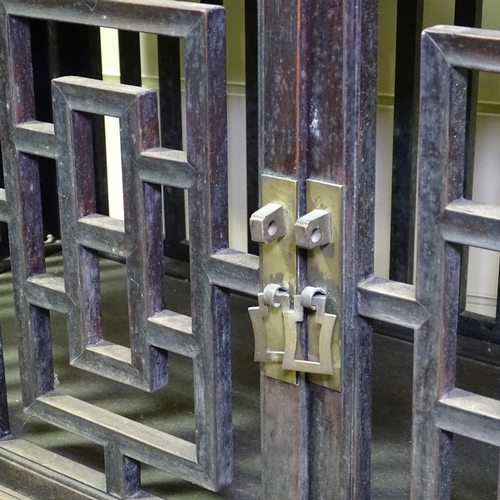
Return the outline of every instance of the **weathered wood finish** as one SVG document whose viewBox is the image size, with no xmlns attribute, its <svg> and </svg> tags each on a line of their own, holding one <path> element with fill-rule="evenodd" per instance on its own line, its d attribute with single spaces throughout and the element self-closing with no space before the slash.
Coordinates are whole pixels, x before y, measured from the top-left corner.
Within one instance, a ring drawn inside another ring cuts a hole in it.
<svg viewBox="0 0 500 500">
<path fill-rule="evenodd" d="M 3 1 L 1 13 L 4 75 L 0 80 L 0 92 L 9 97 L 0 130 L 4 143 L 7 188 L 0 199 L 0 215 L 10 226 L 21 356 L 23 399 L 28 413 L 104 446 L 106 474 L 85 479 L 79 464 L 72 464 L 70 479 L 55 458 L 49 477 L 55 486 L 39 480 L 42 493 L 77 489 L 81 498 L 108 498 L 140 495 L 140 462 L 153 465 L 210 489 L 218 489 L 232 479 L 228 290 L 257 294 L 257 257 L 228 249 L 227 222 L 224 24 L 223 9 L 180 2 L 153 3 L 104 0 L 92 9 L 69 0 Z M 425 31 L 422 44 L 417 271 L 415 285 L 373 277 L 376 17 L 376 0 L 259 1 L 259 166 L 261 174 L 272 174 L 298 181 L 298 218 L 306 212 L 306 178 L 344 185 L 345 207 L 342 294 L 342 388 L 337 392 L 317 385 L 302 373 L 294 385 L 261 375 L 262 407 L 263 495 L 266 500 L 365 499 L 370 497 L 370 409 L 372 333 L 363 316 L 415 329 L 414 404 L 411 495 L 413 500 L 448 500 L 451 490 L 450 470 L 453 432 L 498 446 L 500 402 L 455 388 L 456 341 L 460 306 L 461 253 L 457 244 L 498 250 L 499 209 L 464 200 L 469 151 L 467 117 L 473 83 L 466 70 L 500 71 L 498 33 L 455 27 L 439 27 Z M 80 22 L 186 38 L 187 152 L 161 149 L 154 92 L 67 76 L 54 81 L 54 125 L 35 121 L 28 17 Z M 71 356 L 76 365 L 152 392 L 167 382 L 165 351 L 173 351 L 193 359 L 197 438 L 196 445 L 149 428 L 55 391 L 48 309 L 69 314 Z M 161 211 L 161 185 L 189 191 L 192 318 L 168 311 L 163 303 Z M 86 113 L 107 114 L 121 118 L 126 217 L 124 224 L 97 213 L 92 149 L 84 147 L 93 131 Z M 126 352 L 102 340 L 100 323 L 97 249 L 126 258 L 130 280 L 131 350 Z M 40 185 L 36 155 L 58 159 L 66 282 L 45 272 L 40 204 Z M 0 441 L 0 460 L 13 475 L 22 470 L 38 475 L 37 462 L 48 458 L 44 452 L 16 439 Z M 309 285 L 305 250 L 297 252 L 297 292 Z M 8 435 L 4 380 L 0 376 L 0 434 Z"/>
<path fill-rule="evenodd" d="M 467 161 L 467 93 L 468 81 L 466 69 L 499 71 L 498 52 L 500 41 L 497 33 L 463 28 L 439 27 L 425 31 L 422 41 L 422 61 L 419 157 L 419 196 L 416 299 L 429 311 L 430 319 L 415 332 L 415 364 L 412 487 L 412 497 L 420 499 L 434 498 L 445 499 L 450 498 L 451 486 L 450 470 L 451 464 L 452 432 L 460 432 L 457 420 L 441 427 L 434 417 L 440 402 L 455 388 L 455 366 L 457 325 L 459 309 L 460 269 L 460 250 L 449 241 L 459 242 L 466 245 L 473 243 L 468 236 L 468 226 L 452 218 L 443 232 L 439 219 L 441 214 L 464 195 Z M 467 411 L 475 413 L 472 399 Z"/>
<path fill-rule="evenodd" d="M 81 435 L 105 447 L 107 495 L 94 488 L 93 497 L 124 496 L 140 494 L 140 463 L 147 463 L 215 491 L 232 479 L 232 438 L 228 292 L 212 284 L 204 271 L 213 255 L 227 248 L 227 148 L 225 86 L 225 15 L 222 8 L 179 2 L 141 2 L 103 1 L 96 4 L 45 1 L 0 3 L 2 77 L 0 83 L 3 96 L 1 130 L 6 185 L 1 202 L 2 218 L 9 222 L 16 310 L 20 339 L 20 357 L 23 400 L 27 413 L 59 427 Z M 156 95 L 152 91 L 77 77 L 63 77 L 53 81 L 54 124 L 36 121 L 30 38 L 29 18 L 153 32 L 167 37 L 185 37 L 187 118 L 187 152 L 161 149 Z M 49 310 L 67 312 L 71 364 L 150 392 L 167 383 L 166 351 L 170 348 L 193 359 L 196 424 L 196 444 L 187 442 L 56 392 L 54 384 Z M 180 317 L 165 309 L 163 287 L 163 239 L 161 227 L 161 185 L 188 190 L 190 202 L 192 317 Z M 117 221 L 100 213 L 96 204 L 91 114 L 115 116 L 120 119 L 124 193 L 125 222 Z M 105 342 L 102 334 L 97 250 L 127 258 L 131 349 Z M 46 274 L 41 213 L 39 170 L 37 156 L 56 158 L 64 260 L 64 279 Z M 0 380 L 1 434 L 7 434 L 4 382 Z M 22 444 L 2 448 L 2 453 L 19 465 Z M 37 471 L 37 453 L 21 465 L 29 476 Z M 47 469 L 47 481 L 61 481 L 60 471 Z M 90 489 L 78 480 L 82 499 Z"/>
<path fill-rule="evenodd" d="M 139 34 L 131 31 L 120 30 L 118 33 L 120 67 L 120 82 L 126 84 L 138 86 L 141 86 L 142 80 L 142 76 L 140 56 L 140 38 Z"/>
<path fill-rule="evenodd" d="M 413 279 L 414 257 L 414 248 L 417 144 L 418 134 L 418 109 L 420 50 L 419 38 L 423 26 L 422 19 L 423 2 L 419 0 L 411 0 L 411 2 L 399 1 L 397 12 L 397 27 L 394 102 L 393 160 L 391 219 L 390 280 L 411 283 Z M 497 344 L 500 343 L 500 303 L 497 303 L 496 319 L 492 321 L 489 317 L 465 310 L 466 304 L 468 261 L 468 248 L 464 246 L 461 267 L 461 301 L 458 331 L 460 335 Z M 467 166 L 464 196 L 470 199 L 473 186 L 474 143 L 475 139 L 478 81 L 478 74 L 470 71 L 467 98 L 466 138 Z M 483 0 L 455 0 L 454 24 L 458 26 L 471 27 L 481 27 L 483 11 Z M 378 332 L 411 340 L 412 336 L 410 332 L 395 333 L 391 327 L 384 323 L 375 325 Z M 468 356 L 477 357 L 477 353 L 464 353 Z"/>
<path fill-rule="evenodd" d="M 300 168 L 298 122 L 305 119 L 300 106 L 300 87 L 297 77 L 300 60 L 299 39 L 300 35 L 299 20 L 302 15 L 300 1 L 288 2 L 261 0 L 259 4 L 259 69 L 260 85 L 259 108 L 259 168 L 262 173 L 277 173 L 294 178 L 305 178 L 306 172 Z M 261 384 L 262 438 L 262 477 L 264 498 L 276 499 L 285 497 L 296 500 L 307 498 L 309 491 L 307 390 L 305 377 L 299 377 L 297 387 L 262 375 Z M 299 287 L 305 283 L 303 264 L 299 269 L 297 279 Z M 303 185 L 299 184 L 299 199 L 304 198 Z"/>
<path fill-rule="evenodd" d="M 276 173 L 294 178 L 305 178 L 306 172 L 300 168 L 299 141 L 299 127 L 306 118 L 301 112 L 300 85 L 297 79 L 301 53 L 299 49 L 300 38 L 299 21 L 303 13 L 300 9 L 302 3 L 296 0 L 289 2 L 268 2 L 260 0 L 259 5 L 259 63 L 260 85 L 259 108 L 260 134 L 259 165 L 261 173 Z M 305 377 L 299 377 L 297 387 L 262 375 L 261 383 L 262 445 L 262 466 L 263 498 L 275 499 L 286 497 L 294 500 L 307 499 L 309 491 L 308 448 L 308 426 L 307 389 Z M 305 281 L 302 263 L 297 276 L 298 286 Z M 299 202 L 304 199 L 303 185 L 299 185 Z M 294 294 L 299 290 L 291 290 Z"/>
<path fill-rule="evenodd" d="M 159 36 L 157 40 L 158 58 L 160 127 L 161 144 L 165 148 L 169 148 L 178 150 L 182 149 L 181 87 L 180 72 L 181 67 L 179 39 L 175 37 Z M 185 261 L 189 261 L 189 250 L 186 239 L 185 222 L 184 193 L 182 189 L 166 186 L 163 189 L 163 204 L 165 233 L 164 250 L 165 256 Z M 139 33 L 121 30 L 119 34 L 120 68 L 120 79 L 121 83 L 140 86 L 142 79 L 140 55 L 140 38 Z"/>
<path fill-rule="evenodd" d="M 370 495 L 371 375 L 372 333 L 367 323 L 358 316 L 355 304 L 358 282 L 373 272 L 373 247 L 374 223 L 372 205 L 374 198 L 375 130 L 377 19 L 377 3 L 369 1 L 340 2 L 326 15 L 318 5 L 312 16 L 314 23 L 310 37 L 311 43 L 328 33 L 331 38 L 325 43 L 336 48 L 329 51 L 319 50 L 311 69 L 313 109 L 320 109 L 320 122 L 324 123 L 327 136 L 337 138 L 325 144 L 323 130 L 320 136 L 314 135 L 309 145 L 311 151 L 309 176 L 345 185 L 345 201 L 343 283 L 343 333 L 342 394 L 313 385 L 311 414 L 316 417 L 312 421 L 311 498 L 334 498 L 351 499 L 366 498 Z M 331 72 L 325 72 L 323 67 L 332 67 Z M 343 64 L 339 68 L 339 55 Z"/>
<path fill-rule="evenodd" d="M 10 429 L 8 408 L 7 395 L 5 375 L 5 370 L 3 350 L 3 343 L 2 338 L 0 333 L 0 438 L 4 438 L 6 436 L 10 434 Z"/>
<path fill-rule="evenodd" d="M 451 462 L 453 433 L 498 446 L 498 428 L 500 424 L 500 402 L 455 387 L 456 350 L 460 297 L 462 246 L 474 246 L 498 251 L 499 225 L 499 207 L 483 205 L 463 198 L 466 188 L 470 154 L 468 136 L 470 129 L 467 120 L 472 86 L 476 85 L 467 72 L 471 70 L 500 72 L 500 37 L 498 32 L 450 26 L 440 26 L 424 31 L 422 38 L 421 86 L 418 175 L 419 179 L 416 276 L 415 286 L 372 277 L 359 285 L 358 312 L 364 316 L 415 329 L 411 490 L 411 498 L 415 500 L 448 500 L 451 495 Z"/>
<path fill-rule="evenodd" d="M 396 56 L 395 67 L 394 100 L 392 183 L 390 265 L 389 276 L 391 280 L 412 283 L 413 277 L 415 214 L 415 199 L 418 121 L 419 74 L 420 60 L 420 36 L 423 26 L 424 0 L 398 0 L 397 8 Z"/>
<path fill-rule="evenodd" d="M 390 280 L 409 283 L 413 282 L 415 230 L 416 171 L 418 131 L 420 45 L 420 34 L 423 28 L 423 0 L 413 0 L 409 1 L 399 0 L 397 10 L 396 58 L 395 67 L 394 100 L 393 160 L 391 208 Z M 454 0 L 455 8 L 454 23 L 460 26 L 477 27 L 481 26 L 483 0 Z M 474 152 L 475 123 L 476 119 L 477 75 L 470 74 L 470 80 L 467 110 L 468 123 L 467 144 L 469 168 L 472 169 Z M 488 328 L 486 324 L 479 325 L 464 317 L 459 328 L 464 335 L 473 336 L 478 326 L 484 329 Z M 467 269 L 465 258 L 462 269 L 464 279 L 463 296 L 464 298 Z M 468 179 L 466 189 L 472 192 L 472 178 Z"/>
<path fill-rule="evenodd" d="M 245 94 L 246 116 L 246 163 L 247 173 L 246 177 L 247 183 L 247 212 L 249 216 L 259 208 L 259 127 L 258 104 L 259 85 L 258 56 L 258 0 L 245 0 Z M 253 254 L 258 254 L 259 245 L 251 240 L 250 229 L 248 229 L 248 251 Z"/>
<path fill-rule="evenodd" d="M 181 68 L 180 45 L 178 38 L 161 36 L 157 38 L 158 50 L 158 62 L 160 101 L 160 134 L 162 147 L 182 150 L 181 82 L 180 75 Z M 189 248 L 186 240 L 185 219 L 185 209 L 184 190 L 173 187 L 165 187 L 163 193 L 165 236 L 164 254 L 168 257 L 189 261 Z"/>
<path fill-rule="evenodd" d="M 346 205 L 344 270 L 343 385 L 341 394 L 319 387 L 300 377 L 296 387 L 267 377 L 262 378 L 263 418 L 263 478 L 265 499 L 316 499 L 365 498 L 369 497 L 370 451 L 370 376 L 371 332 L 365 321 L 358 316 L 355 305 L 357 282 L 373 272 L 372 240 L 373 236 L 374 154 L 376 19 L 377 3 L 363 1 L 341 2 L 261 1 L 259 16 L 261 93 L 259 97 L 260 121 L 260 167 L 262 173 L 273 173 L 302 181 L 308 177 L 346 185 Z M 306 286 L 305 252 L 299 252 L 298 288 Z M 305 213 L 304 182 L 299 182 L 299 216 Z"/>
<path fill-rule="evenodd" d="M 419 64 L 420 47 L 412 44 L 410 35 L 415 31 L 419 32 L 422 26 L 420 17 L 421 2 L 405 3 L 398 15 L 398 31 L 403 35 L 396 41 L 396 67 L 394 121 L 393 174 L 392 182 L 393 188 L 391 210 L 391 245 L 390 274 L 391 280 L 402 281 L 411 284 L 413 273 L 414 229 L 416 181 L 416 154 L 418 117 L 418 74 L 413 68 Z M 491 317 L 466 310 L 468 259 L 468 247 L 462 247 L 461 273 L 460 312 L 458 321 L 459 345 L 459 355 L 496 365 L 496 356 L 485 351 L 480 340 L 498 345 L 500 341 L 500 301 L 496 305 L 496 316 L 492 322 Z M 464 198 L 470 198 L 472 192 L 477 100 L 478 75 L 474 72 L 469 72 L 469 82 L 467 91 L 466 146 L 468 164 L 464 189 Z M 483 0 L 456 0 L 454 24 L 458 26 L 481 27 Z M 393 324 L 378 321 L 374 326 L 375 330 L 386 335 L 412 342 L 414 332 L 405 328 L 394 328 Z M 416 12 L 411 12 L 414 7 L 418 8 Z M 408 160 L 410 152 L 413 156 Z M 413 108 L 409 105 L 413 101 Z"/>
</svg>

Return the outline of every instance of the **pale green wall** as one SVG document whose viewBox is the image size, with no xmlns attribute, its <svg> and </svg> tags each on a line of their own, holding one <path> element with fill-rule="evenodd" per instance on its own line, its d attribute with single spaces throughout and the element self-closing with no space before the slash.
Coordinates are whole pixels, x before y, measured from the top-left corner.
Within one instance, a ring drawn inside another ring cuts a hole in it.
<svg viewBox="0 0 500 500">
<path fill-rule="evenodd" d="M 245 50 L 244 46 L 245 42 L 244 29 L 244 1 L 240 0 L 225 0 L 224 5 L 226 9 L 227 21 L 227 72 L 228 82 L 232 84 L 244 84 L 245 80 Z"/>
<path fill-rule="evenodd" d="M 380 0 L 379 6 L 380 12 L 379 20 L 380 24 L 379 37 L 379 72 L 378 93 L 393 96 L 395 52 L 396 18 L 396 10 L 397 0 Z M 228 60 L 228 83 L 244 85 L 244 2 L 240 0 L 225 0 L 224 4 L 227 12 L 228 30 L 227 56 Z M 429 27 L 438 24 L 453 24 L 455 0 L 426 0 L 424 10 L 424 27 Z M 500 76 L 493 74 L 481 73 L 480 80 L 479 101 L 488 102 L 500 103 Z M 484 0 L 483 7 L 483 28 L 492 29 L 500 30 L 500 0 Z"/>
<path fill-rule="evenodd" d="M 379 34 L 379 73 L 378 92 L 383 96 L 392 96 L 394 91 L 394 60 L 396 24 L 396 10 L 397 0 L 381 0 L 379 21 L 380 25 Z M 424 8 L 424 28 L 440 24 L 452 24 L 454 15 L 454 0 L 426 0 Z M 483 103 L 493 102 L 500 104 L 500 75 L 487 73 L 480 73 L 479 101 Z M 500 0 L 484 0 L 483 9 L 483 28 L 500 30 Z M 483 104 L 479 109 L 489 110 Z M 384 102 L 390 102 L 387 98 Z"/>
<path fill-rule="evenodd" d="M 391 104 L 394 90 L 395 41 L 396 31 L 396 10 L 397 0 L 380 0 L 379 7 L 379 79 L 378 83 L 379 103 Z M 227 19 L 227 77 L 229 85 L 238 86 L 243 86 L 245 81 L 244 30 L 244 0 L 225 0 L 224 4 L 226 9 Z M 500 112 L 500 76 L 496 74 L 481 73 L 480 80 L 479 99 L 481 103 L 480 110 Z M 426 0 L 424 11 L 424 27 L 429 27 L 438 24 L 453 24 L 454 0 Z M 143 74 L 147 77 L 157 78 L 157 63 L 156 40 L 154 36 L 142 35 L 142 58 Z M 483 13 L 483 28 L 500 30 L 500 0 L 484 0 Z M 495 107 L 489 106 L 484 103 L 497 103 Z M 109 63 L 118 65 L 116 58 Z"/>
<path fill-rule="evenodd" d="M 244 19 L 244 4 L 243 0 L 225 0 L 224 5 L 226 10 L 227 22 L 227 80 L 229 85 L 244 85 L 245 81 L 245 52 Z M 152 35 L 142 35 L 141 42 L 141 62 L 143 75 L 150 77 L 157 77 L 157 60 L 156 37 Z M 195 3 L 199 3 L 199 1 L 191 0 Z"/>
<path fill-rule="evenodd" d="M 480 90 L 479 99 L 480 101 L 500 103 L 500 75 L 489 73 L 480 73 Z M 484 0 L 483 13 L 483 28 L 490 29 L 500 30 L 500 2 L 497 0 Z"/>
<path fill-rule="evenodd" d="M 244 0 L 225 0 L 228 18 L 228 81 L 234 86 L 228 94 L 228 128 L 230 192 L 234 198 L 230 200 L 230 226 L 231 246 L 241 250 L 246 249 L 246 235 L 247 215 L 245 211 L 245 179 L 246 163 L 244 133 L 245 122 L 244 118 L 245 100 L 236 87 L 244 85 Z M 489 108 L 499 112 L 495 115 L 481 114 L 478 119 L 476 150 L 476 170 L 474 180 L 474 200 L 500 206 L 498 157 L 500 156 L 500 86 L 491 75 L 487 75 L 482 80 L 480 100 L 499 103 Z M 377 148 L 376 243 L 376 275 L 388 277 L 390 218 L 390 189 L 391 181 L 393 108 L 380 105 L 378 109 L 377 130 Z M 471 248 L 471 260 L 469 266 L 468 304 L 476 300 L 475 311 L 484 314 L 495 315 L 499 254 Z M 396 0 L 380 0 L 379 98 L 386 94 L 385 102 L 390 103 L 393 92 L 396 9 Z M 111 210 L 124 210 L 121 198 L 121 185 L 117 180 L 121 172 L 118 133 L 118 126 L 115 122 L 115 135 L 106 134 L 116 149 L 109 154 L 108 166 L 110 193 L 116 198 L 110 199 Z M 106 77 L 119 82 L 117 38 L 115 30 L 102 30 L 104 70 Z M 144 46 L 142 61 L 144 85 L 153 88 L 157 86 L 156 53 L 155 37 L 143 36 Z M 452 0 L 426 0 L 425 19 L 426 26 L 453 22 Z M 484 0 L 484 28 L 500 29 L 500 0 Z M 123 217 L 114 211 L 112 216 Z M 112 168 L 113 161 L 117 164 Z"/>
<path fill-rule="evenodd" d="M 244 16 L 244 0 L 224 0 L 224 6 L 226 10 L 227 26 L 227 80 L 229 85 L 245 85 L 245 49 Z M 193 0 L 188 0 L 198 4 L 200 1 Z"/>
<path fill-rule="evenodd" d="M 378 93 L 385 95 L 393 95 L 394 91 L 395 61 L 396 14 L 396 0 L 380 0 L 379 5 L 379 42 L 378 65 L 378 72 L 379 76 L 378 83 Z"/>
</svg>

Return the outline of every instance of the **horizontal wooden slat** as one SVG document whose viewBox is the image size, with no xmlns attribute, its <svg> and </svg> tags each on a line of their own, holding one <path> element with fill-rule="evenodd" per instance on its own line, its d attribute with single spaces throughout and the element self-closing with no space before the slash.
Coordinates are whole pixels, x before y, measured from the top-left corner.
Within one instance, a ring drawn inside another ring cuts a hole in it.
<svg viewBox="0 0 500 500">
<path fill-rule="evenodd" d="M 488 249 L 496 251 L 500 251 L 500 206 L 496 206 L 483 204 L 464 199 L 460 199 L 452 202 L 446 208 L 437 218 L 441 234 L 446 241 Z"/>
<path fill-rule="evenodd" d="M 131 239 L 125 232 L 123 220 L 113 218 L 97 214 L 93 214 L 78 220 L 76 231 L 76 238 L 77 242 L 85 247 L 123 257 L 128 257 L 135 248 Z"/>
<path fill-rule="evenodd" d="M 223 252 L 212 255 L 208 263 L 206 271 L 212 284 L 220 286 L 236 292 L 243 293 L 253 296 L 257 296 L 259 292 L 259 257 L 254 255 L 230 249 Z"/>
<path fill-rule="evenodd" d="M 150 389 L 147 382 L 142 376 L 138 369 L 131 364 L 131 352 L 129 348 L 116 344 L 103 341 L 96 345 L 89 346 L 77 357 L 70 361 L 71 366 L 74 366 L 89 372 L 145 391 L 150 393 Z"/>
<path fill-rule="evenodd" d="M 197 462 L 196 445 L 192 443 L 133 421 L 72 397 L 54 392 L 45 396 L 40 397 L 27 409 L 27 413 L 41 418 L 45 421 L 65 430 L 75 433 L 102 445 L 112 441 L 116 444 L 125 456 L 156 467 L 208 488 L 213 488 L 212 484 Z"/>
<path fill-rule="evenodd" d="M 32 277 L 28 279 L 23 289 L 25 297 L 30 304 L 46 309 L 66 314 L 70 311 L 73 304 L 65 291 L 65 287 L 63 278 L 48 274 L 43 274 Z"/>
<path fill-rule="evenodd" d="M 71 110 L 79 111 L 83 111 L 87 113 L 102 114 L 104 109 L 107 116 L 120 117 L 138 97 L 150 94 L 154 95 L 154 91 L 137 87 L 76 76 L 55 78 L 52 82 L 53 93 L 59 91 L 63 93 L 68 105 Z"/>
<path fill-rule="evenodd" d="M 98 0 L 93 8 L 89 8 L 90 3 L 75 4 L 72 0 L 60 0 L 55 3 L 51 0 L 38 0 L 33 3 L 20 2 L 16 0 L 3 0 L 2 4 L 7 13 L 11 15 L 39 19 L 50 19 L 54 21 L 74 23 L 76 18 L 79 23 L 92 26 L 124 29 L 139 32 L 153 33 L 175 37 L 186 37 L 203 16 L 207 16 L 216 6 L 185 2 L 180 6 L 175 6 L 176 2 L 169 2 L 169 6 L 162 2 L 136 2 L 131 10 L 129 0 Z"/>
<path fill-rule="evenodd" d="M 0 486 L 0 498 L 2 498 L 2 500 L 31 500 L 32 498 L 33 497 L 28 497 L 22 494 L 15 491 L 9 489 L 3 486 Z"/>
<path fill-rule="evenodd" d="M 139 166 L 139 176 L 143 181 L 156 184 L 160 184 L 183 189 L 188 189 L 198 180 L 199 176 L 195 169 L 187 162 L 187 154 L 183 151 L 173 150 L 162 148 L 154 148 L 141 153 L 138 162 Z"/>
<path fill-rule="evenodd" d="M 446 58 L 447 63 L 451 66 L 466 68 L 469 70 L 492 72 L 498 72 L 500 68 L 497 55 L 500 49 L 500 39 L 496 30 L 481 29 L 459 26 L 449 26 L 439 25 L 425 30 L 425 35 L 431 38 L 435 45 L 439 47 L 440 56 Z"/>
<path fill-rule="evenodd" d="M 437 403 L 435 409 L 435 416 L 437 425 L 443 430 L 459 434 L 466 437 L 497 446 L 500 446 L 500 401 L 482 396 L 459 389 L 454 389 Z"/>
<path fill-rule="evenodd" d="M 16 126 L 14 139 L 17 149 L 21 152 L 49 158 L 56 158 L 58 150 L 57 142 L 54 132 L 54 125 L 51 123 L 35 121 L 21 124 Z"/>
<path fill-rule="evenodd" d="M 11 439 L 0 442 L 0 468 L 2 472 L 2 482 L 17 492 L 29 494 L 29 498 L 33 498 L 33 492 L 37 493 L 40 498 L 63 498 L 67 500 L 81 500 L 85 498 L 92 498 L 96 500 L 111 500 L 111 496 L 105 493 L 105 475 L 52 452 L 20 439 Z M 3 498 L 4 491 L 0 488 L 0 498 Z"/>
<path fill-rule="evenodd" d="M 376 277 L 372 277 L 358 284 L 358 314 L 370 318 L 414 329 L 418 328 L 430 317 L 426 309 L 415 299 L 415 286 Z"/>
<path fill-rule="evenodd" d="M 199 343 L 192 333 L 192 322 L 191 317 L 170 311 L 165 310 L 149 318 L 144 328 L 148 341 L 150 345 L 189 357 L 194 357 L 199 353 L 200 349 Z"/>
</svg>

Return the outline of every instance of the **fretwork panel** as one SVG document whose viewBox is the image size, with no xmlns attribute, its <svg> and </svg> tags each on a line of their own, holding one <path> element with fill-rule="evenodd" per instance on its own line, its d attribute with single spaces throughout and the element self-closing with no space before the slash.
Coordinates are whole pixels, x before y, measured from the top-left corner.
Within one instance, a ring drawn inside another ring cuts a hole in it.
<svg viewBox="0 0 500 500">
<path fill-rule="evenodd" d="M 192 167 L 185 162 L 170 159 L 168 152 L 159 149 L 156 93 L 136 87 L 129 87 L 81 78 L 67 77 L 53 80 L 53 92 L 55 132 L 60 149 L 57 161 L 66 293 L 74 306 L 69 310 L 68 329 L 70 337 L 70 359 L 73 365 L 145 390 L 156 390 L 167 382 L 166 353 L 151 346 L 145 333 L 149 317 L 162 312 L 164 292 L 162 245 L 161 191 L 159 185 L 142 181 L 151 175 L 149 150 L 156 149 L 157 170 L 164 170 L 163 180 L 166 185 L 180 179 L 185 188 L 190 188 L 198 176 Z M 92 143 L 92 128 L 88 113 L 105 114 L 120 119 L 125 221 L 117 220 L 96 213 Z M 125 257 L 128 277 L 128 299 L 131 345 L 130 350 L 103 340 L 100 298 L 98 250 Z M 183 156 L 179 151 L 170 156 Z M 170 169 L 164 167 L 169 162 Z"/>
<path fill-rule="evenodd" d="M 424 31 L 422 42 L 420 125 L 418 173 L 419 177 L 418 210 L 416 299 L 429 312 L 429 319 L 415 331 L 415 349 L 412 498 L 449 499 L 451 494 L 451 457 L 453 432 L 481 441 L 499 445 L 498 430 L 500 426 L 500 402 L 455 388 L 457 328 L 460 309 L 460 267 L 462 246 L 474 246 L 498 251 L 500 235 L 500 207 L 488 206 L 464 199 L 468 154 L 467 108 L 469 79 L 467 70 L 500 72 L 500 32 L 454 27 L 437 27 Z"/>
<path fill-rule="evenodd" d="M 118 0 L 79 3 L 44 0 L 39 2 L 3 1 L 0 12 L 2 44 L 8 48 L 2 59 L 2 116 L 1 131 L 5 165 L 5 199 L 0 199 L 0 214 L 9 224 L 17 321 L 20 334 L 20 365 L 24 406 L 29 414 L 102 445 L 105 449 L 106 491 L 123 498 L 140 492 L 140 463 L 146 463 L 215 491 L 232 480 L 232 457 L 228 293 L 212 283 L 205 271 L 212 255 L 227 248 L 226 119 L 225 86 L 225 20 L 222 8 L 179 2 L 143 2 L 135 4 Z M 150 90 L 77 77 L 61 77 L 52 82 L 54 124 L 35 121 L 29 17 L 154 33 L 185 38 L 187 151 L 165 149 L 160 146 L 156 92 Z M 74 366 L 151 393 L 168 383 L 167 354 L 168 350 L 193 359 L 196 424 L 196 443 L 192 443 L 123 418 L 55 390 L 49 311 L 67 313 L 70 361 Z M 162 213 L 161 186 L 185 189 L 189 192 L 191 284 L 191 318 L 166 309 L 164 299 Z M 119 117 L 124 195 L 124 222 L 97 213 L 92 145 L 92 114 Z M 99 250 L 125 258 L 127 267 L 130 349 L 107 341 L 103 333 L 99 275 Z M 43 243 L 38 157 L 56 158 L 63 249 L 64 279 L 46 273 Z"/>
<path fill-rule="evenodd" d="M 448 500 L 451 494 L 451 467 L 453 434 L 458 434 L 500 447 L 500 401 L 462 390 L 455 384 L 457 331 L 460 308 L 460 287 L 462 247 L 473 246 L 500 252 L 500 207 L 481 204 L 464 198 L 468 152 L 467 108 L 469 84 L 468 70 L 500 72 L 500 32 L 450 26 L 440 26 L 423 31 L 422 43 L 420 122 L 418 172 L 419 176 L 416 286 L 373 277 L 359 284 L 358 314 L 415 330 L 411 498 L 415 500 Z"/>
</svg>

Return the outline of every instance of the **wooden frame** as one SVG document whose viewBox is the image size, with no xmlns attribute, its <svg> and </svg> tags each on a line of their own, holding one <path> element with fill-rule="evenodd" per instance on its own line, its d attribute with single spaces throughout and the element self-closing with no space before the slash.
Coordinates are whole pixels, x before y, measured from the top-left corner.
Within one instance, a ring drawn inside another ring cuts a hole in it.
<svg viewBox="0 0 500 500">
<path fill-rule="evenodd" d="M 1 91 L 7 98 L 2 101 L 2 139 L 6 183 L 1 205 L 2 219 L 9 222 L 16 309 L 21 341 L 20 352 L 23 400 L 27 412 L 53 424 L 83 435 L 105 447 L 107 495 L 131 495 L 140 492 L 140 462 L 149 463 L 216 491 L 232 478 L 232 456 L 228 293 L 212 284 L 203 270 L 212 254 L 227 248 L 227 220 L 225 76 L 225 18 L 223 9 L 179 2 L 141 2 L 136 5 L 118 0 L 76 4 L 68 1 L 2 2 L 0 16 L 3 46 Z M 32 71 L 29 18 L 153 32 L 186 39 L 186 92 L 190 105 L 187 114 L 187 152 L 160 148 L 156 96 L 153 92 L 80 78 L 63 78 L 53 82 L 55 124 L 36 121 Z M 123 419 L 55 391 L 50 330 L 49 310 L 67 312 L 70 331 L 70 357 L 74 365 L 152 392 L 167 383 L 166 350 L 171 350 L 193 358 L 197 443 L 191 443 Z M 192 318 L 180 316 L 165 309 L 163 302 L 163 265 L 160 184 L 190 190 Z M 89 114 L 120 116 L 125 198 L 125 224 L 98 213 L 96 208 Z M 104 341 L 100 325 L 97 250 L 126 257 L 128 266 L 131 336 L 131 350 Z M 64 280 L 45 273 L 38 162 L 39 157 L 57 158 L 65 269 Z M 0 444 L 2 459 L 18 464 L 26 444 L 9 441 L 5 447 Z M 42 451 L 36 452 L 32 461 L 22 465 L 26 474 L 35 474 Z M 69 484 L 56 469 L 45 472 L 48 480 Z M 90 487 L 83 483 L 76 487 L 83 495 Z M 93 495 L 97 498 L 105 494 L 94 488 Z"/>
</svg>

